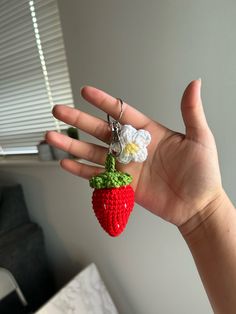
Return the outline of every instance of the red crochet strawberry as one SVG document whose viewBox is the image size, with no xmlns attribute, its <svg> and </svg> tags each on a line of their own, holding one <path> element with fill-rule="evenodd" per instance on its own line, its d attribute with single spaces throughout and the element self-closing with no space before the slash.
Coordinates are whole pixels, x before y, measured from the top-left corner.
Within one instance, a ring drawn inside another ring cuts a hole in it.
<svg viewBox="0 0 236 314">
<path fill-rule="evenodd" d="M 105 231 L 110 235 L 115 237 L 122 233 L 128 221 L 129 217 L 134 205 L 134 193 L 133 189 L 130 185 L 132 180 L 132 176 L 126 173 L 120 172 L 115 169 L 115 159 L 112 154 L 108 154 L 105 165 L 105 172 L 96 176 L 92 177 L 90 180 L 90 185 L 94 190 L 92 200 L 93 208 L 96 216 L 100 224 Z"/>
</svg>

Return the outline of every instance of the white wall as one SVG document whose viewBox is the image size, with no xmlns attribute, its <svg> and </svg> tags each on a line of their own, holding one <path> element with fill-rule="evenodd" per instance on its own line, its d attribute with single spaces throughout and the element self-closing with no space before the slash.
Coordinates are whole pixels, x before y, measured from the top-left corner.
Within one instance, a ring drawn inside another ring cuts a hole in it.
<svg viewBox="0 0 236 314">
<path fill-rule="evenodd" d="M 232 200 L 236 200 L 234 189 L 235 168 L 234 164 L 236 151 L 233 139 L 236 130 L 234 118 L 236 112 L 235 105 L 236 66 L 235 59 L 236 51 L 235 36 L 236 22 L 235 18 L 236 2 L 232 1 L 146 0 L 148 1 L 114 0 L 69 0 L 59 0 L 60 9 L 72 83 L 76 106 L 91 113 L 99 114 L 95 109 L 88 105 L 80 98 L 79 92 L 81 85 L 90 84 L 102 88 L 117 97 L 121 97 L 169 127 L 179 131 L 183 130 L 179 106 L 180 99 L 184 88 L 190 80 L 201 77 L 203 82 L 203 96 L 207 117 L 215 135 L 219 150 L 223 181 L 226 189 Z M 82 267 L 92 261 L 96 263 L 121 314 L 207 314 L 212 312 L 187 247 L 176 228 L 154 216 L 140 207 L 136 206 L 125 232 L 118 238 L 110 238 L 101 230 L 92 211 L 90 202 L 91 192 L 86 181 L 67 174 L 57 166 L 28 166 L 1 167 L 1 176 L 3 180 L 22 182 L 31 215 L 44 229 L 49 256 L 59 285 L 66 281 Z"/>
</svg>

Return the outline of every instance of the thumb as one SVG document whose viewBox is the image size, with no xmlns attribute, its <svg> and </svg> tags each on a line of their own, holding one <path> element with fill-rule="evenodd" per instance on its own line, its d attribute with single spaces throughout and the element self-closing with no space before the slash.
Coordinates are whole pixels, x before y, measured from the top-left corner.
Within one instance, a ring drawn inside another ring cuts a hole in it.
<svg viewBox="0 0 236 314">
<path fill-rule="evenodd" d="M 184 122 L 186 129 L 186 138 L 196 139 L 197 140 L 202 133 L 208 129 L 206 118 L 204 112 L 201 97 L 201 79 L 199 79 L 191 82 L 187 87 L 184 92 L 181 103 L 181 109 Z"/>
</svg>

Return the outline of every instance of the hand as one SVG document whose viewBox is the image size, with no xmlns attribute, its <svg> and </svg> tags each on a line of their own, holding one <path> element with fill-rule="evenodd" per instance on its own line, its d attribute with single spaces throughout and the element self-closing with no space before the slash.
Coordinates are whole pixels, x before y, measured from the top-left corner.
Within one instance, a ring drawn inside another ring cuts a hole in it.
<svg viewBox="0 0 236 314">
<path fill-rule="evenodd" d="M 177 133 L 166 128 L 125 103 L 124 110 L 120 123 L 125 124 L 130 124 L 137 129 L 146 129 L 151 133 L 152 139 L 148 149 L 148 159 L 143 163 L 131 163 L 126 165 L 118 164 L 118 169 L 131 174 L 134 178 L 132 183 L 135 193 L 135 201 L 142 206 L 166 220 L 178 226 L 182 225 L 198 214 L 203 212 L 210 204 L 222 194 L 222 188 L 216 147 L 214 138 L 207 124 L 202 105 L 200 93 L 201 81 L 197 80 L 191 82 L 184 92 L 181 105 L 183 119 L 186 127 L 186 134 Z M 47 142 L 57 147 L 69 152 L 78 157 L 97 164 L 93 166 L 67 159 L 61 161 L 61 166 L 66 170 L 74 174 L 87 179 L 103 171 L 103 168 L 97 165 L 104 165 L 108 146 L 102 146 L 75 140 L 51 130 L 46 136 Z M 106 121 L 99 119 L 79 110 L 60 105 L 56 105 L 52 111 L 56 118 L 76 127 L 99 139 L 108 144 L 110 139 L 110 130 Z M 86 86 L 81 91 L 83 98 L 116 119 L 119 115 L 120 108 L 116 99 L 102 91 L 92 87 Z"/>
</svg>

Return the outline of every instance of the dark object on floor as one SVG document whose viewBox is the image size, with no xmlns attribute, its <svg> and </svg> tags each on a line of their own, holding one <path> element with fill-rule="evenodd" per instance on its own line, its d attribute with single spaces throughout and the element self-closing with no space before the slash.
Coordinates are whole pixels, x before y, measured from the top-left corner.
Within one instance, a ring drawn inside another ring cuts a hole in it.
<svg viewBox="0 0 236 314">
<path fill-rule="evenodd" d="M 30 221 L 21 186 L 19 185 L 0 187 L 0 266 L 9 270 L 14 276 L 28 303 L 27 313 L 37 310 L 43 304 L 55 293 L 54 285 L 51 274 L 49 270 L 46 254 L 42 229 L 36 224 Z M 15 304 L 11 299 L 15 294 L 8 296 L 7 300 L 0 301 L 0 314 L 15 313 L 22 313 L 10 308 L 9 303 Z M 4 312 L 1 308 L 5 301 L 9 302 L 6 308 L 9 312 Z"/>
<path fill-rule="evenodd" d="M 0 303 L 0 313 L 3 314 L 28 314 L 32 313 L 28 306 L 22 306 L 16 293 L 17 292 L 13 292 L 6 296 Z"/>
<path fill-rule="evenodd" d="M 16 185 L 12 186 L 8 186 L 0 187 L 0 236 L 7 232 L 28 222 L 30 222 L 29 216 L 22 189 L 20 185 Z"/>
</svg>

